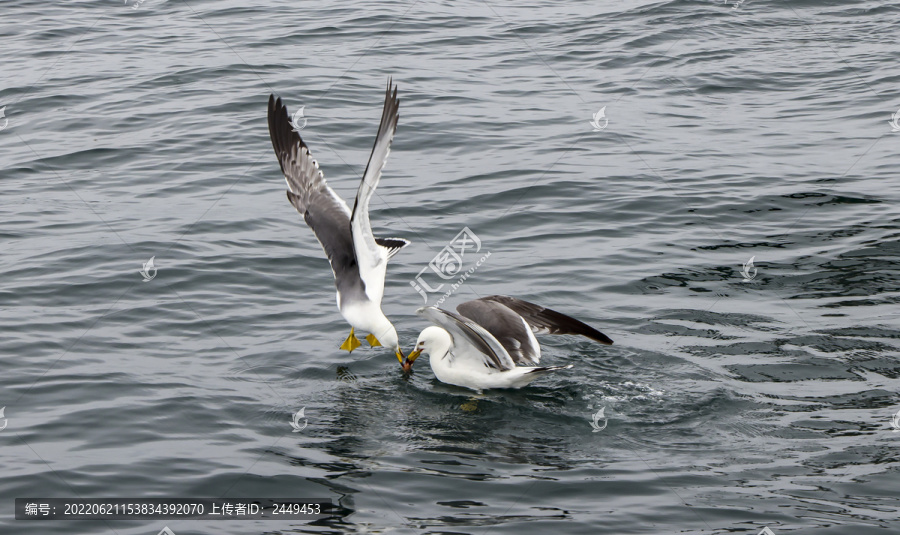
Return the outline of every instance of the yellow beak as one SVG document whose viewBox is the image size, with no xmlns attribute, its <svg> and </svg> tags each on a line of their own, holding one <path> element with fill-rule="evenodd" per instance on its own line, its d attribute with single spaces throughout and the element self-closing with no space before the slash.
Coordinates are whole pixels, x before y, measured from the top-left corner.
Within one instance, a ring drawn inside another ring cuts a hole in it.
<svg viewBox="0 0 900 535">
<path fill-rule="evenodd" d="M 418 357 L 422 352 L 418 350 L 414 350 L 409 354 L 405 360 L 401 360 L 401 367 L 403 371 L 408 373 L 411 372 L 413 363 Z"/>
<path fill-rule="evenodd" d="M 404 361 L 404 357 L 402 351 L 403 350 L 398 349 L 395 354 L 401 364 L 402 365 Z"/>
</svg>

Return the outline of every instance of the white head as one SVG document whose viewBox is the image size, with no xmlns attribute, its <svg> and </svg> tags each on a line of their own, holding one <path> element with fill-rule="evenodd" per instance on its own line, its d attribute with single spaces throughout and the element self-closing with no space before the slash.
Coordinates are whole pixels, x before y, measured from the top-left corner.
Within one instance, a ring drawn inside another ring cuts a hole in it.
<svg viewBox="0 0 900 535">
<path fill-rule="evenodd" d="M 389 329 L 379 337 L 379 341 L 386 347 L 394 349 L 398 353 L 403 354 L 400 350 L 398 333 L 397 332 L 393 325 L 390 325 Z"/>
<path fill-rule="evenodd" d="M 411 352 L 403 363 L 403 367 L 404 371 L 410 371 L 413 363 L 421 353 L 443 356 L 452 346 L 452 338 L 450 334 L 442 328 L 435 326 L 430 326 L 423 330 L 418 337 L 415 349 Z"/>
<path fill-rule="evenodd" d="M 404 357 L 399 345 L 399 339 L 398 334 L 395 328 L 386 317 L 382 316 L 379 320 L 376 329 L 373 333 L 378 341 L 385 347 L 393 349 L 398 359 L 402 365 Z"/>
</svg>

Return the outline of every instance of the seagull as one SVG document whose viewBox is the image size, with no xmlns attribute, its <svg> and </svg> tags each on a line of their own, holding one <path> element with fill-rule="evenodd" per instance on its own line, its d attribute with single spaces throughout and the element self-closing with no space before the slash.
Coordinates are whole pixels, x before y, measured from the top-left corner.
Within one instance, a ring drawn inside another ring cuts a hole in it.
<svg viewBox="0 0 900 535">
<path fill-rule="evenodd" d="M 540 346 L 534 334 L 578 334 L 607 345 L 614 343 L 610 338 L 585 323 L 555 311 L 514 297 L 494 295 L 460 304 L 457 308 L 458 314 L 432 306 L 418 309 L 417 314 L 436 324 L 426 328 L 420 333 L 415 348 L 402 363 L 403 371 L 410 371 L 413 363 L 421 353 L 428 353 L 431 367 L 438 380 L 477 391 L 495 388 L 521 388 L 541 376 L 554 371 L 571 368 L 573 365 L 538 367 L 541 356 Z"/>
<path fill-rule="evenodd" d="M 389 78 L 383 112 L 372 152 L 357 192 L 353 210 L 327 184 L 317 162 L 291 122 L 291 116 L 280 98 L 270 95 L 268 106 L 268 126 L 274 149 L 288 186 L 287 197 L 313 231 L 329 260 L 335 281 L 337 304 L 341 314 L 351 326 L 350 334 L 339 348 L 351 352 L 362 344 L 355 335 L 355 330 L 368 331 L 366 339 L 372 347 L 381 346 L 392 348 L 402 364 L 403 356 L 395 328 L 381 310 L 387 264 L 388 260 L 411 242 L 401 238 L 374 238 L 369 218 L 369 204 L 381 177 L 398 122 L 399 101 L 396 87 Z"/>
</svg>

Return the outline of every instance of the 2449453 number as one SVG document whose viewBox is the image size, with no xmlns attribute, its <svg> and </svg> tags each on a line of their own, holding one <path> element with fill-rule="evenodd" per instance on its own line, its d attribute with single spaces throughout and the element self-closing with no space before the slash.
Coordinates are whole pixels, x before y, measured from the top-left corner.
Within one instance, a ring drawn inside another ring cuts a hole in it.
<svg viewBox="0 0 900 535">
<path fill-rule="evenodd" d="M 321 504 L 314 503 L 310 504 L 292 503 L 286 503 L 273 505 L 273 515 L 310 515 L 321 514 Z"/>
</svg>

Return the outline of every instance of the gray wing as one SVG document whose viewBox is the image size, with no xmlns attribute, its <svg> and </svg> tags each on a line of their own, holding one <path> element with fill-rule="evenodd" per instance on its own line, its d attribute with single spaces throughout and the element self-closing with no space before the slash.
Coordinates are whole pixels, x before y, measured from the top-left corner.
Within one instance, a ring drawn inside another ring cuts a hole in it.
<svg viewBox="0 0 900 535">
<path fill-rule="evenodd" d="M 417 314 L 425 318 L 450 333 L 455 348 L 454 353 L 456 358 L 465 358 L 470 355 L 480 355 L 481 361 L 484 366 L 502 371 L 509 370 L 515 368 L 515 363 L 503 347 L 490 332 L 473 322 L 452 312 L 433 307 L 422 307 L 417 310 Z"/>
<path fill-rule="evenodd" d="M 271 141 L 289 189 L 287 193 L 288 198 L 314 232 L 329 260 L 338 287 L 349 282 L 355 286 L 359 277 L 350 226 L 350 211 L 348 206 L 327 184 L 315 160 L 311 157 L 308 147 L 292 127 L 287 109 L 280 99 L 271 94 L 268 106 L 268 124 Z"/>
<path fill-rule="evenodd" d="M 381 245 L 374 236 L 369 219 L 369 204 L 382 175 L 382 171 L 387 159 L 399 118 L 399 101 L 397 97 L 397 88 L 392 86 L 392 80 L 388 80 L 382 117 L 368 164 L 358 190 L 350 221 L 351 232 L 360 269 L 360 276 L 366 284 L 366 292 L 371 300 L 380 303 L 383 293 L 387 260 L 408 242 L 392 237 L 395 247 Z"/>
<path fill-rule="evenodd" d="M 473 321 L 491 333 L 499 342 L 517 364 L 528 366 L 538 366 L 541 357 L 540 346 L 533 333 L 529 324 L 517 313 L 502 303 L 491 301 L 486 298 L 471 301 L 460 304 L 457 308 L 459 314 Z"/>
<path fill-rule="evenodd" d="M 594 328 L 576 319 L 550 309 L 517 298 L 506 296 L 494 295 L 480 299 L 486 301 L 503 304 L 514 312 L 521 316 L 529 325 L 534 333 L 541 334 L 566 334 L 581 335 L 606 345 L 610 345 L 614 342 L 607 336 Z"/>
</svg>

